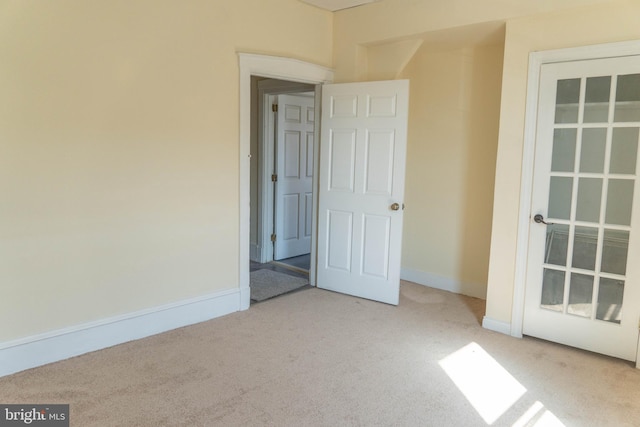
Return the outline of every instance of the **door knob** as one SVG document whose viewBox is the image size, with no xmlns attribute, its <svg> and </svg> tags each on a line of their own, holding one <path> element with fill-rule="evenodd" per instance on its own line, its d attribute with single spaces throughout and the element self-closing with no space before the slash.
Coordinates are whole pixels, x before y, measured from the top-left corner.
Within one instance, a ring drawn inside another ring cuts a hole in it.
<svg viewBox="0 0 640 427">
<path fill-rule="evenodd" d="M 390 209 L 394 211 L 398 211 L 400 209 L 400 205 L 397 203 L 393 203 L 390 207 Z"/>
<path fill-rule="evenodd" d="M 553 223 L 547 223 L 544 218 L 544 216 L 540 214 L 536 214 L 533 219 L 535 223 L 541 223 L 547 225 L 553 225 Z"/>
</svg>

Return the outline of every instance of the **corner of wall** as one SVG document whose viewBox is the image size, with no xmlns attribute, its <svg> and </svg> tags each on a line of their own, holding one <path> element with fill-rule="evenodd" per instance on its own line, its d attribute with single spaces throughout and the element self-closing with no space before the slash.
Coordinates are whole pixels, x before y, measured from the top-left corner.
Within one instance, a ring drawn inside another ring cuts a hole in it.
<svg viewBox="0 0 640 427">
<path fill-rule="evenodd" d="M 467 283 L 457 279 L 446 277 L 431 273 L 407 268 L 401 268 L 401 279 L 429 287 L 455 293 L 477 298 L 482 299 L 486 299 L 486 284 L 481 284 Z"/>
<path fill-rule="evenodd" d="M 482 323 L 483 328 L 493 331 L 501 333 L 507 335 L 511 335 L 511 324 L 506 322 L 499 321 L 486 316 L 484 316 Z"/>
<path fill-rule="evenodd" d="M 424 40 L 420 38 L 383 43 L 366 47 L 367 67 L 367 80 L 384 80 L 397 79 L 422 45 Z"/>
</svg>

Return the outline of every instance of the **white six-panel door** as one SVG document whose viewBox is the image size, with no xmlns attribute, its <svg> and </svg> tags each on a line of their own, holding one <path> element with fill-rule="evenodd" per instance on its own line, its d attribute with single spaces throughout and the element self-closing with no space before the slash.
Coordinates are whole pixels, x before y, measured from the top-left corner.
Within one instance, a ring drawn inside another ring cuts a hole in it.
<svg viewBox="0 0 640 427">
<path fill-rule="evenodd" d="M 327 85 L 323 86 L 320 161 L 318 228 L 318 250 L 317 283 L 318 287 L 396 305 L 399 299 L 399 292 L 404 184 L 408 111 L 408 80 L 390 81 Z"/>
<path fill-rule="evenodd" d="M 279 260 L 310 253 L 311 245 L 312 223 L 312 191 L 314 140 L 314 127 L 315 117 L 313 96 L 278 95 L 276 155 L 277 180 L 275 184 L 275 232 L 274 259 Z"/>
<path fill-rule="evenodd" d="M 637 179 L 640 136 L 640 55 L 628 57 L 546 64 L 541 69 L 528 258 L 523 333 L 565 344 L 629 360 L 636 360 L 640 314 L 640 223 L 640 184 Z"/>
</svg>

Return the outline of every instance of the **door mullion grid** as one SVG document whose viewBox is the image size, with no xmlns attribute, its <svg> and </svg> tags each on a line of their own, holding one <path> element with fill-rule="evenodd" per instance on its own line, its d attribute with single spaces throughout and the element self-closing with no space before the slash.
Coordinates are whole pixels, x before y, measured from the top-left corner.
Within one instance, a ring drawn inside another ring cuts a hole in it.
<svg viewBox="0 0 640 427">
<path fill-rule="evenodd" d="M 592 305 L 593 309 L 591 315 L 591 319 L 594 320 L 597 312 L 597 305 L 599 293 L 600 275 L 602 256 L 604 241 L 604 232 L 606 209 L 606 203 L 608 195 L 609 170 L 612 139 L 612 127 L 608 125 L 606 134 L 604 168 L 604 174 L 602 186 L 601 202 L 598 229 L 598 234 L 596 254 L 594 273 L 594 283 L 592 301 Z"/>
<path fill-rule="evenodd" d="M 578 178 L 578 169 L 581 150 L 581 141 L 582 129 L 578 126 L 576 146 L 576 157 L 574 169 L 572 176 L 573 182 L 572 189 L 569 231 L 567 246 L 566 268 L 563 302 L 563 314 L 567 314 L 568 303 L 570 287 L 570 281 L 573 262 L 573 254 L 576 228 L 575 221 L 577 206 Z"/>
<path fill-rule="evenodd" d="M 614 123 L 615 103 L 615 99 L 617 87 L 617 80 L 618 74 L 611 74 L 611 88 L 609 101 L 608 122 L 609 128 Z"/>
<path fill-rule="evenodd" d="M 595 264 L 593 293 L 592 296 L 592 305 L 591 320 L 595 320 L 597 312 L 600 285 L 602 256 L 604 243 L 604 233 L 606 210 L 606 205 L 608 194 L 608 187 L 610 176 L 610 165 L 613 129 L 612 125 L 614 117 L 615 103 L 615 97 L 617 85 L 617 75 L 611 75 L 611 85 L 606 135 L 604 164 L 600 212 L 598 228 L 598 235 Z"/>
<path fill-rule="evenodd" d="M 579 178 L 579 171 L 582 145 L 583 121 L 586 87 L 586 78 L 582 77 L 580 83 L 580 92 L 578 106 L 578 119 L 576 137 L 576 147 L 574 163 L 574 169 L 571 175 L 573 179 L 570 218 L 570 227 L 567 245 L 567 261 L 563 300 L 563 314 L 568 314 L 568 305 L 570 290 L 573 259 L 573 253 L 576 227 L 575 223 L 577 207 L 577 202 Z"/>
</svg>

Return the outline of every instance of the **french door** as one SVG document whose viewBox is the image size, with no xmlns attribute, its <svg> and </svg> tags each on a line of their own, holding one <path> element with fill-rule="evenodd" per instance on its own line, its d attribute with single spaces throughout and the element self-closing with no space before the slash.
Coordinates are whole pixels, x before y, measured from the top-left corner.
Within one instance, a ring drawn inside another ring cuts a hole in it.
<svg viewBox="0 0 640 427">
<path fill-rule="evenodd" d="M 580 348 L 629 360 L 636 360 L 640 316 L 640 184 L 637 179 L 640 130 L 640 56 L 623 57 L 542 65 L 540 76 L 530 232 L 529 239 L 523 333 Z"/>
</svg>

